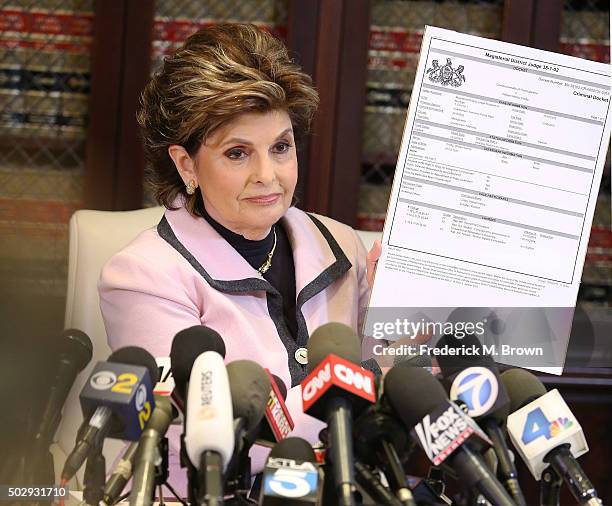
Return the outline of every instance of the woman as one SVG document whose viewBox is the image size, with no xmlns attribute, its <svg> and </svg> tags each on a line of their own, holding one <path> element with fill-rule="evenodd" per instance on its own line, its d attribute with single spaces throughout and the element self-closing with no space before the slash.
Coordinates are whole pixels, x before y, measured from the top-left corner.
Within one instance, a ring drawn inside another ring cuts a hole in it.
<svg viewBox="0 0 612 506">
<path fill-rule="evenodd" d="M 145 231 L 104 266 L 99 285 L 101 307 L 111 348 L 137 344 L 157 356 L 168 356 L 174 334 L 187 327 L 203 323 L 219 332 L 226 344 L 228 360 L 251 359 L 268 368 L 290 387 L 286 401 L 296 425 L 294 434 L 315 442 L 323 424 L 302 413 L 299 385 L 307 373 L 306 347 L 309 334 L 325 322 L 338 321 L 360 330 L 380 246 L 378 242 L 368 256 L 354 229 L 328 218 L 306 214 L 292 206 L 297 178 L 296 143 L 306 134 L 319 100 L 309 77 L 290 61 L 284 45 L 254 25 L 228 24 L 204 29 L 191 36 L 144 89 L 138 118 L 145 142 L 145 151 L 157 200 L 168 209 L 158 226 Z M 260 471 L 265 455 L 260 451 L 252 465 L 255 472 Z M 174 440 L 172 460 L 177 459 L 178 437 Z"/>
</svg>

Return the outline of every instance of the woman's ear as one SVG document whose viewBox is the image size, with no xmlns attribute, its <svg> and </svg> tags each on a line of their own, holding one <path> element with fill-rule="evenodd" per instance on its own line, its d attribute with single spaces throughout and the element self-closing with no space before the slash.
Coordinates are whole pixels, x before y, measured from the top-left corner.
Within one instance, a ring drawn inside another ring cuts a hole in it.
<svg viewBox="0 0 612 506">
<path fill-rule="evenodd" d="M 191 181 L 195 181 L 196 186 L 199 184 L 195 170 L 195 163 L 184 147 L 179 145 L 172 145 L 168 147 L 168 153 L 181 177 L 186 186 Z"/>
</svg>

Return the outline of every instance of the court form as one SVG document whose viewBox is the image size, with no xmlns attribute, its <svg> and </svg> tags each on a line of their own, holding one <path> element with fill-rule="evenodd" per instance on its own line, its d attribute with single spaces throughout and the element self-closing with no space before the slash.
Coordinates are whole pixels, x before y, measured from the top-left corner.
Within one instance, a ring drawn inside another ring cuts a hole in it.
<svg viewBox="0 0 612 506">
<path fill-rule="evenodd" d="M 576 300 L 610 135 L 610 65 L 427 26 L 423 39 L 421 53 L 399 154 L 383 235 L 383 245 L 369 307 L 575 307 Z M 377 315 L 369 312 L 367 327 Z"/>
</svg>

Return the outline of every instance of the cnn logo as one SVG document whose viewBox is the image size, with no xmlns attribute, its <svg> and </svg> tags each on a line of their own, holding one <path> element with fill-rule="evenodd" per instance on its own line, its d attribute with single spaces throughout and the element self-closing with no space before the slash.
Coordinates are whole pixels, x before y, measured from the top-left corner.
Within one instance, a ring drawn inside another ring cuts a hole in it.
<svg viewBox="0 0 612 506">
<path fill-rule="evenodd" d="M 333 368 L 333 376 L 346 385 L 362 391 L 369 395 L 373 395 L 374 389 L 372 378 L 364 374 L 359 370 L 355 370 L 341 363 L 334 363 Z M 303 388 L 302 393 L 303 401 L 308 402 L 328 383 L 332 381 L 331 373 L 332 367 L 328 362 Z"/>
</svg>

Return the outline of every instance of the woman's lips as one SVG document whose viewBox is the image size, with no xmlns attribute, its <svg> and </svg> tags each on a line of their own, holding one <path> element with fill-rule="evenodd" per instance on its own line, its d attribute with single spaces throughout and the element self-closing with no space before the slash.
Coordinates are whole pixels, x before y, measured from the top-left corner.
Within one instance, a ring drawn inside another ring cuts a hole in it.
<svg viewBox="0 0 612 506">
<path fill-rule="evenodd" d="M 245 200 L 255 204 L 263 205 L 267 205 L 274 204 L 280 199 L 281 195 L 282 194 L 277 193 L 271 194 L 247 198 Z"/>
</svg>

